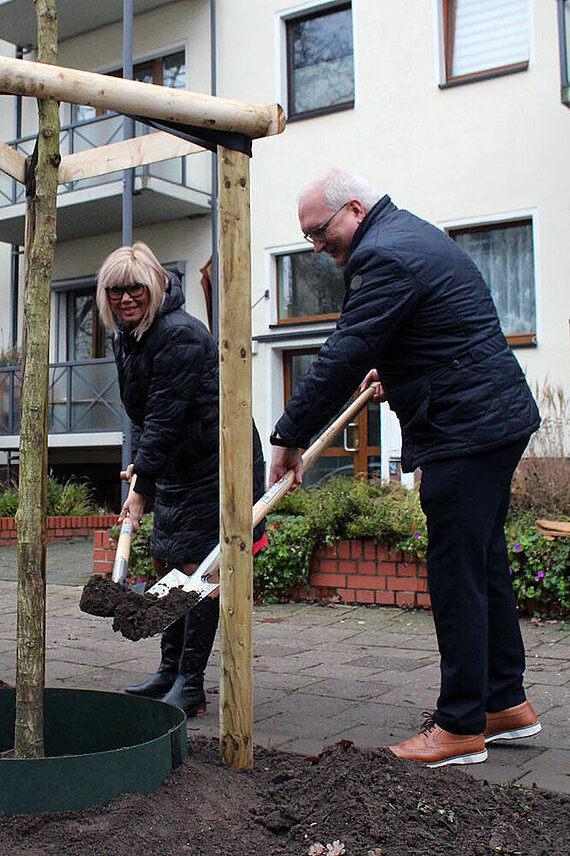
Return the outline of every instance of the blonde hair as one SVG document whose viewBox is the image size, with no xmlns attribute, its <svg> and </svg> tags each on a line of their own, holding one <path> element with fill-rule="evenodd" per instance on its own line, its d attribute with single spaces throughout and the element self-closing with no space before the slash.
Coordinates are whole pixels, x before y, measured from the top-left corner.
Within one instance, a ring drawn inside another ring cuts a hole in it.
<svg viewBox="0 0 570 856">
<path fill-rule="evenodd" d="M 148 287 L 150 296 L 148 308 L 140 322 L 133 330 L 135 336 L 138 340 L 151 325 L 163 302 L 169 281 L 168 274 L 149 247 L 142 242 L 136 242 L 131 246 L 123 246 L 112 252 L 104 261 L 98 275 L 96 297 L 99 312 L 103 325 L 117 334 L 117 320 L 106 294 L 106 288 L 115 285 L 124 286 L 142 282 Z"/>
</svg>

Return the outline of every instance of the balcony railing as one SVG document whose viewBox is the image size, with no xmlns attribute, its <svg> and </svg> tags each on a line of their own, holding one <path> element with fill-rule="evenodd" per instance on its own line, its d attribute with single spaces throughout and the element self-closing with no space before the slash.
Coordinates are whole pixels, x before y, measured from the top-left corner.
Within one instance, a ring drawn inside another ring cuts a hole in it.
<svg viewBox="0 0 570 856">
<path fill-rule="evenodd" d="M 89 119 L 62 126 L 60 132 L 60 152 L 62 156 L 87 150 L 123 140 L 123 117 L 115 113 L 110 113 L 103 116 Z M 210 171 L 209 160 L 205 161 L 201 155 L 190 157 L 181 157 L 136 168 L 135 175 L 153 176 L 183 187 L 191 188 L 204 195 L 206 201 L 210 194 Z M 0 172 L 0 208 L 25 201 L 25 186 Z M 71 182 L 61 186 L 58 193 L 63 194 L 87 187 L 97 186 L 116 181 L 120 173 L 107 174 Z M 27 157 L 33 153 L 37 135 L 31 135 L 9 142 L 10 146 Z M 135 122 L 135 136 L 141 136 L 153 131 L 141 122 Z"/>
<path fill-rule="evenodd" d="M 122 415 L 115 364 L 113 359 L 98 359 L 96 360 L 54 363 L 49 366 L 49 397 L 48 430 L 50 434 L 122 431 Z M 17 435 L 20 429 L 21 390 L 22 377 L 20 366 L 0 367 L 0 436 Z"/>
</svg>

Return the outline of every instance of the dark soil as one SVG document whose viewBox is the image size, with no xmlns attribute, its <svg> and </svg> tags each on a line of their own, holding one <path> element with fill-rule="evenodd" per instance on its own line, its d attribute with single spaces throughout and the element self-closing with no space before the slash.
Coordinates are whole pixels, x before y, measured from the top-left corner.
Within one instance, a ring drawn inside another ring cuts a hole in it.
<svg viewBox="0 0 570 856">
<path fill-rule="evenodd" d="M 114 852 L 126 856 L 266 856 L 479 856 L 503 854 L 534 856 L 567 856 L 570 852 L 570 798 L 538 789 L 491 785 L 471 778 L 466 772 L 451 768 L 429 770 L 414 762 L 397 760 L 387 749 L 363 750 L 344 740 L 313 758 L 256 749 L 253 771 L 234 772 L 220 762 L 217 741 L 196 738 L 191 741 L 189 757 L 152 796 L 125 795 L 104 806 L 83 811 L 10 817 L 0 816 L 0 853 L 5 856 L 107 856 Z"/>
<path fill-rule="evenodd" d="M 180 587 L 172 588 L 166 596 L 161 596 L 139 593 L 111 580 L 100 577 L 93 577 L 83 589 L 79 606 L 83 612 L 102 617 L 113 617 L 113 630 L 134 641 L 160 633 L 175 620 L 183 615 L 199 601 L 199 595 L 195 592 L 186 592 Z"/>
</svg>

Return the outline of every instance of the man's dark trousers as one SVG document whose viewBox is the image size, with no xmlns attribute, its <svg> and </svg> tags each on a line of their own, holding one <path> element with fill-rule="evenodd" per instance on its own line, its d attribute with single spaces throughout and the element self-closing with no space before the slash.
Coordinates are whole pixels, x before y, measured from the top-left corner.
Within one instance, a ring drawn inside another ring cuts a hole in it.
<svg viewBox="0 0 570 856">
<path fill-rule="evenodd" d="M 523 685 L 525 655 L 510 577 L 504 527 L 509 505 L 512 476 L 528 442 L 527 438 L 489 451 L 423 465 L 420 499 L 427 518 L 428 534 L 427 568 L 429 588 L 441 660 L 441 690 L 434 719 L 441 728 L 456 734 L 479 734 L 485 730 L 485 711 L 494 712 L 520 704 L 525 700 Z"/>
</svg>

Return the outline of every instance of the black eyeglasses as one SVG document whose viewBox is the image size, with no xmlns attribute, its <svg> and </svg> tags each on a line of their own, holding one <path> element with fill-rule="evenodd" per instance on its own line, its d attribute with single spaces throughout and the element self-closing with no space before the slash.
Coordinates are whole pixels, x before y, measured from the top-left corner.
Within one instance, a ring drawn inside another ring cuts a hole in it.
<svg viewBox="0 0 570 856">
<path fill-rule="evenodd" d="M 326 231 L 332 220 L 350 203 L 346 202 L 338 209 L 325 221 L 310 232 L 304 234 L 304 238 L 310 243 L 314 244 L 315 241 L 325 241 Z"/>
<path fill-rule="evenodd" d="M 126 292 L 131 298 L 136 299 L 142 297 L 144 290 L 147 286 L 142 283 L 134 283 L 129 285 L 121 286 L 116 285 L 107 287 L 105 290 L 109 299 L 113 302 L 120 302 Z"/>
</svg>

